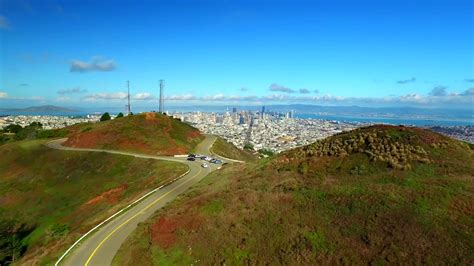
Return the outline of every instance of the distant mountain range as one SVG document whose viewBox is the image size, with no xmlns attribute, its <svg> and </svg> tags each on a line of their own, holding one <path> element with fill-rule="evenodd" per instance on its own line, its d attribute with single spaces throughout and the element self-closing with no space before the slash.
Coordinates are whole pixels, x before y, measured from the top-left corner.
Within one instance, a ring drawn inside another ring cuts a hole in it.
<svg viewBox="0 0 474 266">
<path fill-rule="evenodd" d="M 56 106 L 50 105 L 45 105 L 41 106 L 36 106 L 24 108 L 0 108 L 0 111 L 9 112 L 75 112 L 76 110 L 71 109 L 63 107 Z"/>
</svg>

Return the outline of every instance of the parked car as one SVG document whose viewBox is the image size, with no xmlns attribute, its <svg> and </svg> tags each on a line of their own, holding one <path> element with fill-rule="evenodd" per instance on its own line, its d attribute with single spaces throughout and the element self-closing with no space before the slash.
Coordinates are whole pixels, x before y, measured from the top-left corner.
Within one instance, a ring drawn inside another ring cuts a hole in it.
<svg viewBox="0 0 474 266">
<path fill-rule="evenodd" d="M 195 161 L 195 158 L 193 157 L 188 157 L 187 160 L 190 161 Z"/>
<path fill-rule="evenodd" d="M 201 166 L 204 168 L 208 168 L 210 166 L 206 163 L 203 163 Z"/>
</svg>

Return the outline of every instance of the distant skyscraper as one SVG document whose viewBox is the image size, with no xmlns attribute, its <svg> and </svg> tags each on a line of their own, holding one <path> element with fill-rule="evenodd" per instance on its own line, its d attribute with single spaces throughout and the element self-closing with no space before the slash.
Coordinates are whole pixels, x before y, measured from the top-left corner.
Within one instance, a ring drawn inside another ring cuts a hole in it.
<svg viewBox="0 0 474 266">
<path fill-rule="evenodd" d="M 159 112 L 162 113 L 164 112 L 164 80 L 160 80 L 160 90 L 159 107 Z"/>
<path fill-rule="evenodd" d="M 240 114 L 239 121 L 239 123 L 240 125 L 245 124 L 245 120 L 243 114 Z"/>
<path fill-rule="evenodd" d="M 233 113 L 236 113 L 237 112 L 237 108 L 235 107 L 233 107 L 232 110 Z"/>
</svg>

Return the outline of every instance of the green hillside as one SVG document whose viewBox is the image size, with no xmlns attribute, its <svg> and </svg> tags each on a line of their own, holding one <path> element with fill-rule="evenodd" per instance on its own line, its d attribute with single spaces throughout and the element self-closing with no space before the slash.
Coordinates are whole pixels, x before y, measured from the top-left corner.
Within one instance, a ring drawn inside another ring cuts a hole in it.
<svg viewBox="0 0 474 266">
<path fill-rule="evenodd" d="M 337 135 L 304 147 L 289 151 L 270 159 L 247 165 L 240 164 L 228 166 L 206 178 L 183 197 L 169 205 L 139 227 L 114 258 L 114 265 L 157 265 L 198 263 L 203 265 L 216 264 L 279 264 L 283 265 L 304 264 L 472 264 L 474 256 L 474 152 L 470 146 L 429 131 L 415 128 L 384 126 L 372 126 Z"/>
<path fill-rule="evenodd" d="M 168 155 L 185 154 L 191 152 L 205 137 L 196 129 L 191 126 L 169 116 L 156 113 L 143 113 L 141 114 L 119 118 L 98 123 L 81 124 L 74 126 L 68 129 L 73 132 L 68 135 L 69 139 L 65 144 L 67 146 L 85 148 L 96 148 L 116 150 L 132 151 L 155 155 Z"/>
<path fill-rule="evenodd" d="M 42 145 L 45 140 L 21 141 L 0 146 L 1 158 L 0 163 L 0 264 L 21 257 L 21 265 L 26 264 L 35 265 L 41 262 L 49 262 L 58 255 L 58 251 L 70 245 L 82 234 L 132 200 L 165 182 L 185 172 L 188 167 L 178 163 L 141 159 L 128 156 L 113 155 L 104 153 L 91 153 L 53 150 Z"/>
<path fill-rule="evenodd" d="M 257 156 L 246 150 L 242 150 L 238 148 L 234 145 L 219 137 L 218 137 L 214 143 L 212 147 L 211 152 L 224 157 L 236 160 L 245 161 L 254 161 L 258 159 L 258 156 Z"/>
</svg>

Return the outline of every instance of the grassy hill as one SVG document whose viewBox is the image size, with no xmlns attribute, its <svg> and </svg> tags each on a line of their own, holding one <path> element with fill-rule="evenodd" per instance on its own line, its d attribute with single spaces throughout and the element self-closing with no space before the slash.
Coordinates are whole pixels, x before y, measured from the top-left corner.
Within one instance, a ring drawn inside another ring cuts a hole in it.
<svg viewBox="0 0 474 266">
<path fill-rule="evenodd" d="M 1 159 L 0 164 L 0 264 L 12 260 L 13 255 L 18 260 L 21 256 L 21 264 L 35 265 L 49 262 L 57 257 L 59 250 L 66 248 L 82 234 L 132 200 L 165 182 L 185 172 L 188 167 L 177 163 L 133 158 L 129 156 L 114 155 L 103 153 L 91 153 L 53 150 L 42 145 L 46 140 L 33 140 L 16 142 L 0 146 Z"/>
<path fill-rule="evenodd" d="M 415 128 L 384 126 L 372 126 L 337 135 L 304 147 L 289 151 L 270 159 L 251 164 L 227 166 L 206 178 L 183 197 L 169 205 L 139 227 L 114 258 L 114 265 L 143 265 L 190 264 L 197 261 L 201 264 L 354 264 L 472 264 L 474 258 L 474 152 L 469 145 L 432 132 Z"/>
<path fill-rule="evenodd" d="M 254 161 L 258 159 L 258 156 L 257 156 L 246 150 L 242 150 L 238 148 L 234 145 L 219 137 L 218 137 L 214 143 L 211 149 L 211 152 L 224 157 L 236 160 L 247 161 Z"/>
<path fill-rule="evenodd" d="M 67 146 L 86 148 L 98 148 L 116 150 L 132 151 L 155 155 L 168 155 L 185 154 L 192 151 L 204 138 L 199 131 L 191 126 L 171 117 L 156 113 L 144 113 L 136 115 L 124 117 L 98 123 L 81 124 L 71 127 L 68 141 L 64 144 Z"/>
</svg>

